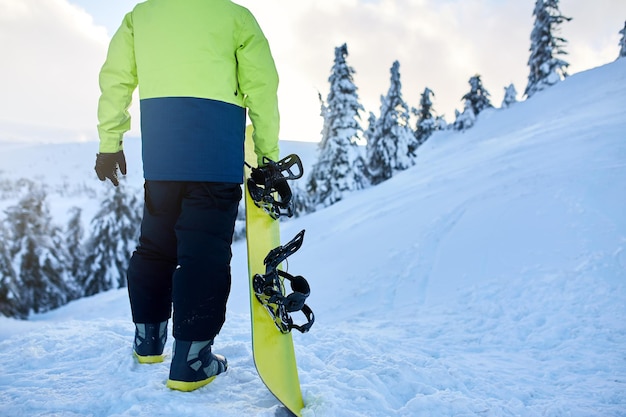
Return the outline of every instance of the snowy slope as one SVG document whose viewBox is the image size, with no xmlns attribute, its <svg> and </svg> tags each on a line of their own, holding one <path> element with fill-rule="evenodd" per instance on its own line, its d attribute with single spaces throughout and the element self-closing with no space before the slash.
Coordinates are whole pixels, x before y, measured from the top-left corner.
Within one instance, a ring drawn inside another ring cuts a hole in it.
<svg viewBox="0 0 626 417">
<path fill-rule="evenodd" d="M 307 416 L 626 416 L 626 59 L 577 75 L 506 110 L 483 113 L 474 127 L 464 133 L 438 132 L 420 149 L 417 166 L 374 188 L 358 192 L 329 208 L 281 225 L 285 242 L 304 227 L 307 231 L 303 248 L 290 258 L 290 271 L 308 277 L 313 289 L 309 300 L 318 320 L 308 335 L 294 335 Z M 0 318 L 0 416 L 285 416 L 256 375 L 251 357 L 244 241 L 233 245 L 233 287 L 227 320 L 215 348 L 228 357 L 232 369 L 209 386 L 192 393 L 171 392 L 164 387 L 169 363 L 139 367 L 131 356 L 132 325 L 125 290 L 110 291 L 23 322 Z M 40 150 L 23 150 L 24 162 L 13 151 L 0 147 L 2 170 L 14 176 L 46 165 L 32 157 Z M 84 145 L 66 145 L 69 162 L 57 163 L 70 181 L 86 181 L 73 152 Z M 141 186 L 140 171 L 130 171 L 128 182 Z M 53 173 L 42 180 L 53 181 L 62 175 Z"/>
</svg>

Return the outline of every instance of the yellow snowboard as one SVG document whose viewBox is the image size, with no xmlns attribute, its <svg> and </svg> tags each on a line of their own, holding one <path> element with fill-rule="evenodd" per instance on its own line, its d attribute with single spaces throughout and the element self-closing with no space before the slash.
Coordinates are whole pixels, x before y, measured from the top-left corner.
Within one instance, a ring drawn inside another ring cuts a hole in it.
<svg viewBox="0 0 626 417">
<path fill-rule="evenodd" d="M 270 391 L 282 404 L 296 416 L 301 416 L 301 409 L 304 407 L 300 385 L 291 332 L 284 334 L 280 332 L 265 308 L 256 298 L 252 285 L 252 281 L 255 274 L 265 274 L 264 259 L 271 250 L 281 245 L 279 224 L 277 220 L 272 219 L 265 211 L 254 204 L 246 187 L 245 192 L 246 234 L 247 245 L 252 334 L 253 357 L 259 376 Z M 252 139 L 252 126 L 246 128 L 245 157 L 247 163 L 255 166 L 257 160 Z M 250 177 L 251 170 L 245 166 L 244 175 L 245 179 Z"/>
</svg>

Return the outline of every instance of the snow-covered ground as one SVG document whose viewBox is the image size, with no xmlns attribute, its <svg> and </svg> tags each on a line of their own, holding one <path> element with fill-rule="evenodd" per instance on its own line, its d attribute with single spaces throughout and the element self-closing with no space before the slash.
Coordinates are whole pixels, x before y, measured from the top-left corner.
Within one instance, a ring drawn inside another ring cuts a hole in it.
<svg viewBox="0 0 626 417">
<path fill-rule="evenodd" d="M 289 271 L 306 276 L 313 289 L 308 302 L 317 315 L 310 334 L 293 334 L 305 403 L 304 416 L 626 416 L 626 59 L 582 73 L 507 109 L 484 112 L 474 127 L 464 133 L 438 132 L 420 149 L 417 166 L 378 186 L 355 193 L 330 208 L 281 224 L 284 242 L 306 228 L 304 247 L 290 258 Z M 0 318 L 0 416 L 286 416 L 256 375 L 251 355 L 244 241 L 233 247 L 233 285 L 227 321 L 214 347 L 229 358 L 230 370 L 206 387 L 191 393 L 172 392 L 165 387 L 169 363 L 139 366 L 131 357 L 132 326 L 125 289 L 116 290 L 78 301 L 28 321 Z M 0 145 L 2 176 L 31 175 L 45 181 L 92 184 L 95 144 L 35 146 Z M 130 167 L 126 186 L 141 186 L 138 142 L 126 144 Z M 53 212 L 60 216 L 69 204 L 94 205 L 94 199 L 50 197 Z M 307 165 L 315 155 L 314 144 L 297 144 Z"/>
</svg>

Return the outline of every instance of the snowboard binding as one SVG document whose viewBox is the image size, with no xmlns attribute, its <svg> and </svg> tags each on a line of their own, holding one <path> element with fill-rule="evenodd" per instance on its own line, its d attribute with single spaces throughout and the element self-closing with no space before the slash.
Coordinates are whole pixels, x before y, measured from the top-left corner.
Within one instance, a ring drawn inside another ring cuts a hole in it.
<svg viewBox="0 0 626 417">
<path fill-rule="evenodd" d="M 277 162 L 275 162 L 266 157 L 263 157 L 263 166 L 255 168 L 246 163 L 247 166 L 251 168 L 251 175 L 247 182 L 247 187 L 253 201 L 256 206 L 261 208 L 274 219 L 278 219 L 282 215 L 293 216 L 292 192 L 286 180 L 294 180 L 303 176 L 303 167 L 300 159 L 296 154 L 291 154 Z M 297 170 L 293 169 L 295 166 Z"/>
<path fill-rule="evenodd" d="M 278 329 L 283 333 L 289 333 L 293 328 L 303 333 L 308 332 L 314 322 L 314 313 L 305 303 L 306 299 L 310 293 L 310 286 L 303 276 L 294 276 L 284 271 L 278 269 L 280 264 L 301 247 L 305 230 L 301 230 L 289 243 L 271 250 L 264 260 L 266 267 L 266 274 L 256 274 L 253 278 L 253 289 L 257 298 L 269 313 Z M 301 311 L 307 319 L 306 323 L 300 325 L 293 323 L 290 313 Z M 287 296 L 284 281 L 285 279 L 289 281 L 293 292 Z"/>
</svg>

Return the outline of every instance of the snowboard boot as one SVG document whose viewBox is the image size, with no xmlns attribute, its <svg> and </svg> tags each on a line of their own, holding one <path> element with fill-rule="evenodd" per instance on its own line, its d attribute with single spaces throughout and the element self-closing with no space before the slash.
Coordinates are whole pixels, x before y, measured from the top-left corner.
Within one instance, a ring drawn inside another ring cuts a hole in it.
<svg viewBox="0 0 626 417">
<path fill-rule="evenodd" d="M 140 363 L 159 363 L 164 361 L 163 353 L 167 337 L 167 321 L 159 323 L 134 323 L 136 327 L 133 350 L 135 355 Z"/>
<path fill-rule="evenodd" d="M 166 385 L 170 389 L 189 392 L 208 384 L 218 375 L 226 371 L 228 366 L 226 358 L 220 355 L 213 354 L 210 348 L 214 340 L 204 341 L 188 341 L 174 340 L 173 356 L 170 368 L 169 378 Z"/>
</svg>

